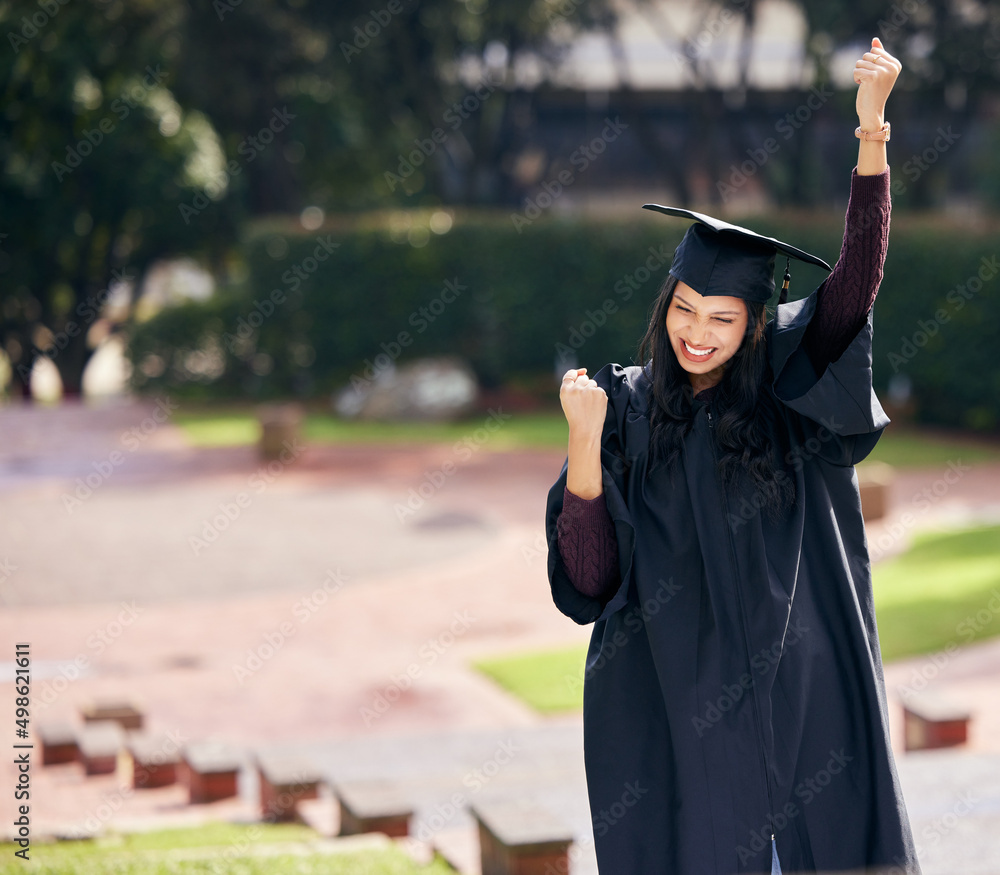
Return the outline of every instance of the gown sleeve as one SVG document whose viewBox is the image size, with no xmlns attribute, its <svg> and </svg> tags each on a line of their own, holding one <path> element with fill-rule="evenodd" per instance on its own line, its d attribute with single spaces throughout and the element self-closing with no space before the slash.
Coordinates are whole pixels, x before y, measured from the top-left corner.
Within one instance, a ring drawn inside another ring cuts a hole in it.
<svg viewBox="0 0 1000 875">
<path fill-rule="evenodd" d="M 634 526 L 626 501 L 626 485 L 630 462 L 621 437 L 624 432 L 625 418 L 631 410 L 634 382 L 641 370 L 638 366 L 624 368 L 617 364 L 607 364 L 592 377 L 608 394 L 608 403 L 600 450 L 605 505 L 613 527 L 616 541 L 618 569 L 616 584 L 600 595 L 589 595 L 582 592 L 574 585 L 559 549 L 558 519 L 563 509 L 568 460 L 564 461 L 559 477 L 548 493 L 545 522 L 548 551 L 548 573 L 553 600 L 558 609 L 579 624 L 590 623 L 611 615 L 626 604 L 635 538 Z"/>
<path fill-rule="evenodd" d="M 832 289 L 828 282 L 802 300 L 781 304 L 768 328 L 769 357 L 773 375 L 772 390 L 776 398 L 799 419 L 804 443 L 817 447 L 816 454 L 830 463 L 847 466 L 857 464 L 870 453 L 889 421 L 874 392 L 872 381 L 872 351 L 873 325 L 871 309 L 852 337 L 849 332 L 834 344 L 840 356 L 828 363 L 816 357 L 815 345 L 810 348 L 809 336 L 816 337 L 815 321 L 820 297 L 847 281 L 876 289 L 881 279 L 887 239 L 890 208 L 887 171 L 875 177 L 858 177 L 852 172 L 852 204 L 845 221 L 844 245 L 835 270 L 838 275 Z M 859 183 L 867 187 L 867 197 L 856 200 Z M 828 299 L 824 306 L 828 309 L 833 301 Z"/>
</svg>

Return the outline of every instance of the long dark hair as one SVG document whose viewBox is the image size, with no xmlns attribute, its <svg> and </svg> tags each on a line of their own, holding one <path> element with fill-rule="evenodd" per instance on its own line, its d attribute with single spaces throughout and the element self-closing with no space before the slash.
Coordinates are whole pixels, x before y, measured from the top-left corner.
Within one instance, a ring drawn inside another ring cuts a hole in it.
<svg viewBox="0 0 1000 875">
<path fill-rule="evenodd" d="M 769 372 L 765 335 L 767 314 L 764 303 L 745 301 L 748 317 L 745 335 L 737 351 L 727 363 L 713 401 L 717 414 L 716 439 L 721 450 L 719 467 L 725 483 L 732 484 L 739 469 L 743 469 L 758 492 L 762 506 L 775 513 L 794 501 L 794 483 L 775 463 L 777 448 L 772 446 L 766 426 L 771 410 L 763 401 L 762 385 Z M 638 356 L 651 385 L 650 414 L 650 456 L 653 469 L 660 466 L 672 470 L 680 454 L 683 440 L 692 425 L 692 388 L 688 374 L 678 362 L 666 329 L 666 316 L 678 281 L 671 274 L 664 283 L 653 306 L 649 326 L 639 345 Z"/>
</svg>

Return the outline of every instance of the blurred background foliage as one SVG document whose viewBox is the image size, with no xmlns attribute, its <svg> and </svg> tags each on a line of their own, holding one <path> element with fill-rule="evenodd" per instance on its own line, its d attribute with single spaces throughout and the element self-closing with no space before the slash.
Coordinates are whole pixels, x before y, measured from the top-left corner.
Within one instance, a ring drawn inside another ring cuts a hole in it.
<svg viewBox="0 0 1000 875">
<path fill-rule="evenodd" d="M 673 249 L 682 231 L 635 212 L 646 199 L 738 213 L 739 219 L 834 259 L 839 248 L 849 171 L 855 161 L 853 59 L 874 34 L 904 63 L 904 73 L 891 99 L 894 226 L 877 315 L 876 382 L 928 420 L 993 431 L 1000 425 L 1000 367 L 989 351 L 999 306 L 995 282 L 986 282 L 960 311 L 946 296 L 996 253 L 1000 183 L 1000 1 L 741 2 L 678 4 L 600 0 L 339 0 L 335 4 L 303 0 L 43 0 L 0 3 L 0 166 L 0 343 L 7 358 L 11 393 L 29 397 L 31 368 L 44 357 L 57 367 L 65 396 L 79 395 L 87 362 L 110 337 L 125 341 L 134 389 L 209 398 L 322 397 L 385 361 L 445 353 L 467 358 L 486 387 L 534 383 L 550 392 L 549 377 L 569 356 L 590 367 L 631 358 L 665 265 L 626 296 L 615 287 L 644 264 L 649 247 Z M 759 33 L 776 14 L 787 18 L 791 59 L 781 82 L 761 76 Z M 208 273 L 212 292 L 155 294 L 157 270 L 184 257 Z M 608 119 L 620 119 L 627 131 L 592 168 L 572 161 L 576 148 L 600 137 Z M 829 92 L 766 161 L 749 160 L 788 114 Z M 543 203 L 544 186 L 568 169 L 576 180 L 557 203 L 519 230 L 510 219 Z M 569 340 L 607 300 L 618 310 L 577 347 Z M 448 280 L 466 288 L 430 322 L 418 314 L 440 297 Z M 589 57 L 578 52 L 598 39 L 607 77 L 588 82 Z M 936 310 L 948 308 L 949 321 L 907 355 Z M 639 62 L 650 54 L 671 73 L 650 86 Z M 266 316 L 258 304 L 275 290 L 283 297 Z M 804 273 L 794 284 L 802 295 L 819 280 Z M 636 43 L 638 22 L 656 43 Z M 324 239 L 331 257 L 309 260 Z M 414 341 L 392 356 L 401 331 Z M 732 203 L 722 181 L 737 182 Z"/>
<path fill-rule="evenodd" d="M 684 231 L 652 214 L 633 221 L 548 221 L 520 236 L 505 217 L 461 216 L 448 232 L 420 249 L 407 242 L 413 226 L 430 224 L 433 214 L 417 213 L 409 228 L 365 228 L 337 233 L 340 249 L 292 294 L 281 278 L 290 264 L 302 263 L 315 250 L 315 234 L 258 231 L 242 243 L 253 279 L 204 305 L 193 303 L 168 309 L 135 328 L 130 347 L 136 384 L 144 390 L 200 398 L 309 396 L 333 391 L 353 380 L 368 382 L 390 362 L 431 355 L 461 355 L 471 363 L 483 386 L 536 384 L 547 393 L 556 360 L 596 369 L 607 360 L 631 364 L 655 294 L 666 275 L 671 254 Z M 879 393 L 891 398 L 908 384 L 922 421 L 985 430 L 999 428 L 1000 368 L 991 343 L 1000 320 L 1000 299 L 987 280 L 979 286 L 967 280 L 999 272 L 996 228 L 974 231 L 925 218 L 898 221 L 893 230 L 876 315 L 875 376 Z M 841 244 L 843 217 L 802 214 L 757 221 L 755 228 L 833 260 Z M 801 264 L 793 270 L 790 299 L 806 295 L 825 274 Z M 287 296 L 255 330 L 253 314 L 268 310 L 273 289 Z M 445 308 L 432 305 L 445 292 L 446 279 L 460 291 Z M 267 254 L 277 237 L 288 254 L 279 260 Z"/>
</svg>

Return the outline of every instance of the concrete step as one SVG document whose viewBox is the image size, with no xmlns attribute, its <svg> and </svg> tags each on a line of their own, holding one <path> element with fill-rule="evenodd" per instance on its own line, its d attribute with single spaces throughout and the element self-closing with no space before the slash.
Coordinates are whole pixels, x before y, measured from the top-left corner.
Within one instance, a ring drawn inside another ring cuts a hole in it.
<svg viewBox="0 0 1000 875">
<path fill-rule="evenodd" d="M 392 781 L 395 792 L 414 806 L 410 835 L 423 843 L 438 843 L 445 855 L 460 862 L 462 872 L 475 872 L 468 850 L 477 829 L 469 809 L 479 802 L 515 797 L 541 807 L 570 828 L 576 841 L 570 851 L 571 875 L 597 875 L 583 761 L 581 724 L 578 718 L 565 718 L 537 726 L 503 730 L 357 738 L 298 744 L 295 748 L 299 755 L 307 755 L 329 780 Z M 911 752 L 896 759 L 924 875 L 1000 875 L 1000 755 L 971 753 L 958 749 Z M 449 855 L 448 847 L 460 849 Z"/>
</svg>

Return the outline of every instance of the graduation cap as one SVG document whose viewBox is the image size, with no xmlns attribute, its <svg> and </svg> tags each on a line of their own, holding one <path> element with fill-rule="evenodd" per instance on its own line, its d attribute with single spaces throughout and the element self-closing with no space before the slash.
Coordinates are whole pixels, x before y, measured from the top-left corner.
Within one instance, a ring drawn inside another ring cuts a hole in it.
<svg viewBox="0 0 1000 875">
<path fill-rule="evenodd" d="M 695 220 L 676 249 L 669 273 L 703 295 L 727 295 L 765 304 L 774 291 L 774 267 L 776 255 L 780 252 L 786 256 L 786 266 L 779 304 L 785 302 L 790 275 L 788 265 L 791 257 L 832 271 L 831 267 L 820 258 L 774 238 L 765 236 L 748 229 L 694 211 L 655 204 L 645 204 L 643 208 L 674 216 Z"/>
</svg>

